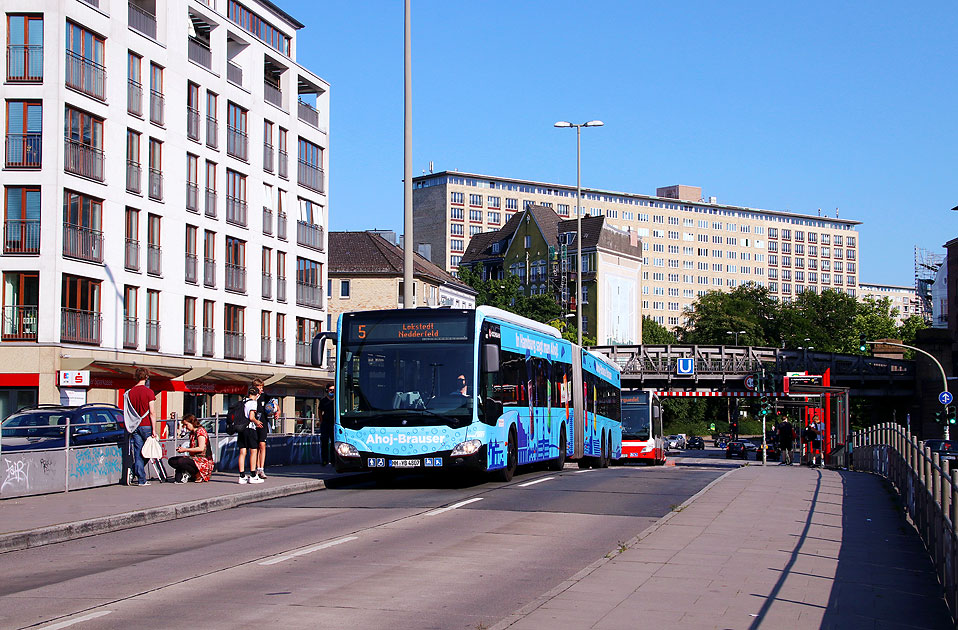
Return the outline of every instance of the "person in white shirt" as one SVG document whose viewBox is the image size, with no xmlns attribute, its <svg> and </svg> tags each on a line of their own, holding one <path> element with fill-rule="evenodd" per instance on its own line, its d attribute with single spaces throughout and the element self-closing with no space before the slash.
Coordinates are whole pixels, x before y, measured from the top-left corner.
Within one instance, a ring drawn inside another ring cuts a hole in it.
<svg viewBox="0 0 958 630">
<path fill-rule="evenodd" d="M 257 428 L 263 425 L 257 417 L 257 399 L 259 395 L 258 388 L 251 386 L 248 390 L 248 396 L 244 404 L 244 414 L 249 420 L 247 427 L 237 433 L 237 445 L 239 449 L 239 484 L 245 484 L 250 483 L 255 484 L 264 482 L 264 480 L 255 474 L 258 456 L 258 447 Z M 249 475 L 245 469 L 247 455 L 249 459 Z"/>
</svg>

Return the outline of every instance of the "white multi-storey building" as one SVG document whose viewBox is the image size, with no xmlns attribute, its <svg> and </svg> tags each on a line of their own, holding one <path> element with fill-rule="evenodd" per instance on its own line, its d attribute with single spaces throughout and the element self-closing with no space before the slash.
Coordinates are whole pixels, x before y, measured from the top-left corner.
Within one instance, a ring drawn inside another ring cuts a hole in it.
<svg viewBox="0 0 958 630">
<path fill-rule="evenodd" d="M 298 21 L 267 0 L 5 0 L 3 42 L 6 51 L 5 82 L 4 242 L 0 265 L 4 283 L 0 378 L 0 418 L 25 402 L 116 401 L 128 385 L 133 364 L 150 367 L 163 412 L 218 412 L 223 402 L 210 396 L 241 393 L 253 376 L 263 377 L 289 407 L 307 383 L 308 342 L 325 318 L 323 283 L 326 254 L 329 84 L 296 62 Z M 68 392 L 58 387 L 57 372 L 65 370 L 90 371 L 92 388 Z"/>
<path fill-rule="evenodd" d="M 890 307 L 897 310 L 896 324 L 900 324 L 905 320 L 914 315 L 920 315 L 919 301 L 915 287 L 883 284 L 867 283 L 861 282 L 859 286 L 858 298 L 861 300 L 869 298 L 877 301 L 886 298 L 890 301 Z"/>
</svg>

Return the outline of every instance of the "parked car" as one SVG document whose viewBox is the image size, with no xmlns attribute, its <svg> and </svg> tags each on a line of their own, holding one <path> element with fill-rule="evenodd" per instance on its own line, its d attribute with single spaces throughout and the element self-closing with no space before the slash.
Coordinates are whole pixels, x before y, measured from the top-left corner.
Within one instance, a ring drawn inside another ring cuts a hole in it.
<svg viewBox="0 0 958 630">
<path fill-rule="evenodd" d="M 666 438 L 669 449 L 682 449 L 686 448 L 685 439 L 684 435 L 670 435 Z"/>
<path fill-rule="evenodd" d="M 728 444 L 726 448 L 726 453 L 725 457 L 728 459 L 735 458 L 746 460 L 748 457 L 748 451 L 746 447 L 746 443 L 742 441 L 733 441 Z"/>
<path fill-rule="evenodd" d="M 743 442 L 748 452 L 752 452 L 756 451 L 760 448 L 761 440 L 756 441 L 748 440 L 743 440 Z"/>
<path fill-rule="evenodd" d="M 42 405 L 24 408 L 4 419 L 0 431 L 1 448 L 3 452 L 63 448 L 66 441 L 66 426 L 70 425 L 69 445 L 72 447 L 119 443 L 126 437 L 122 411 L 115 406 L 107 404 L 88 404 L 77 407 L 58 405 Z"/>
<path fill-rule="evenodd" d="M 937 452 L 942 460 L 953 460 L 958 459 L 958 441 L 939 439 L 931 439 L 923 441 L 924 446 L 928 447 L 933 453 Z"/>
<path fill-rule="evenodd" d="M 701 450 L 705 450 L 705 442 L 703 438 L 696 436 L 692 436 L 694 437 L 689 438 L 687 444 L 687 449 Z"/>
<path fill-rule="evenodd" d="M 767 454 L 766 457 L 766 461 L 779 461 L 781 457 L 781 451 L 777 443 L 772 442 L 768 442 L 766 450 Z M 758 462 L 762 460 L 762 451 L 761 444 L 758 444 L 755 454 L 755 458 Z"/>
</svg>

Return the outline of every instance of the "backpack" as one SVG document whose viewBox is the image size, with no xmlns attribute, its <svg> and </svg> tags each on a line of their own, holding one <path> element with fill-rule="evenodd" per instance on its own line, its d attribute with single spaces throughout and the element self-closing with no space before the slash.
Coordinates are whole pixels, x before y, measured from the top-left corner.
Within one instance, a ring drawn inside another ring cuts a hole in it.
<svg viewBox="0 0 958 630">
<path fill-rule="evenodd" d="M 249 418 L 244 414 L 245 404 L 245 399 L 235 404 L 228 410 L 226 422 L 226 434 L 233 435 L 247 428 L 249 424 Z"/>
</svg>

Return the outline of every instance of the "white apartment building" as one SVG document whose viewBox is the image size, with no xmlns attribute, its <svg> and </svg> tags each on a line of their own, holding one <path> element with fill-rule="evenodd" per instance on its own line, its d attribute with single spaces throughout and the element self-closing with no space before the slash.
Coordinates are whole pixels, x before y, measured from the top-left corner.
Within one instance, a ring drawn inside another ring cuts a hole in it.
<svg viewBox="0 0 958 630">
<path fill-rule="evenodd" d="M 117 402 L 130 383 L 133 365 L 150 367 L 164 417 L 170 412 L 206 414 L 223 409 L 223 397 L 241 393 L 256 375 L 284 400 L 284 413 L 292 416 L 297 399 L 310 397 L 315 371 L 306 369 L 309 340 L 325 319 L 323 284 L 326 256 L 329 84 L 296 62 L 298 30 L 304 26 L 268 0 L 5 0 L 3 37 L 6 59 L 3 96 L 5 111 L 4 239 L 0 265 L 4 282 L 0 377 L 0 418 L 22 405 L 38 402 Z M 89 388 L 59 388 L 58 371 L 89 371 Z"/>
<path fill-rule="evenodd" d="M 871 298 L 877 301 L 884 298 L 889 299 L 891 307 L 899 310 L 895 321 L 899 325 L 905 320 L 914 315 L 920 315 L 919 301 L 915 287 L 883 284 L 865 283 L 860 283 L 858 296 L 860 300 Z"/>
<path fill-rule="evenodd" d="M 719 204 L 714 197 L 704 200 L 700 187 L 672 186 L 658 189 L 655 196 L 582 188 L 583 215 L 605 215 L 608 223 L 623 230 L 637 233 L 643 243 L 642 313 L 669 327 L 682 324 L 684 310 L 708 290 L 730 290 L 749 281 L 767 287 L 776 298 L 786 301 L 805 291 L 819 291 L 830 288 L 856 296 L 858 283 L 859 221 Z M 552 208 L 561 216 L 574 218 L 576 187 L 467 173 L 446 171 L 415 177 L 413 186 L 414 232 L 417 243 L 429 243 L 433 261 L 454 274 L 470 240 L 475 234 L 499 229 L 517 211 L 538 203 Z"/>
</svg>

